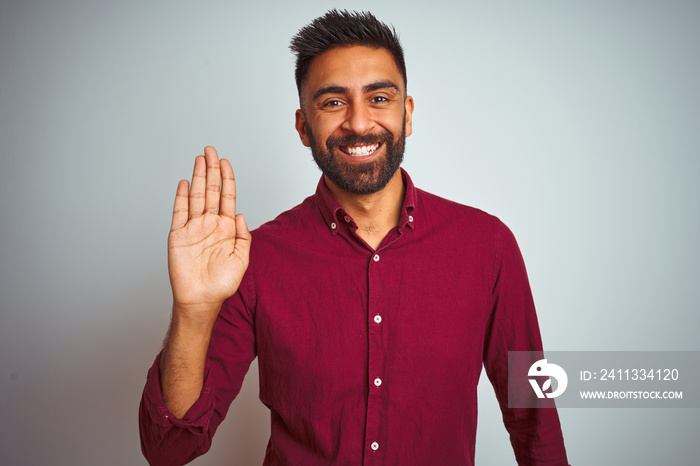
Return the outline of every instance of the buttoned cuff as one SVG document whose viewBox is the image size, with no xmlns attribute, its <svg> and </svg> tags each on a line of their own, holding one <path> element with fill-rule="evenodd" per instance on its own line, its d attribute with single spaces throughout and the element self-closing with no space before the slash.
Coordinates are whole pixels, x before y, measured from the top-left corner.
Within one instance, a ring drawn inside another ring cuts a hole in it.
<svg viewBox="0 0 700 466">
<path fill-rule="evenodd" d="M 178 418 L 172 414 L 163 401 L 159 375 L 160 353 L 147 373 L 147 379 L 143 395 L 144 407 L 150 418 L 156 435 L 162 438 L 168 430 L 174 427 L 186 429 L 195 434 L 200 435 L 207 431 L 214 408 L 214 398 L 208 376 L 209 372 L 208 365 L 205 370 L 203 387 L 198 400 L 190 408 L 182 419 Z"/>
</svg>

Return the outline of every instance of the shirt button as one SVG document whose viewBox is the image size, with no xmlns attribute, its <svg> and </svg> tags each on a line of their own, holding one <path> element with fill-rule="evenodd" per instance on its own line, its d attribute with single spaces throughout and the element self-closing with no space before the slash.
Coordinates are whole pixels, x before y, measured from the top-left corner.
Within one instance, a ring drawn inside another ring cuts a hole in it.
<svg viewBox="0 0 700 466">
<path fill-rule="evenodd" d="M 380 260 L 380 256 L 377 254 L 375 254 L 373 258 L 374 261 L 377 262 Z"/>
<path fill-rule="evenodd" d="M 408 220 L 410 221 L 408 222 L 413 222 L 414 220 L 413 216 L 409 215 Z"/>
<path fill-rule="evenodd" d="M 344 218 L 345 222 L 348 223 L 350 222 L 350 220 L 349 216 L 345 215 Z"/>
<path fill-rule="evenodd" d="M 332 229 L 336 229 L 337 227 L 336 223 L 334 221 L 332 224 L 331 222 L 331 227 Z"/>
<path fill-rule="evenodd" d="M 380 445 L 376 442 L 373 442 L 371 445 L 371 449 L 375 451 L 378 450 L 379 446 Z"/>
<path fill-rule="evenodd" d="M 380 378 L 376 378 L 374 381 L 375 386 L 379 387 L 382 383 L 382 380 Z"/>
<path fill-rule="evenodd" d="M 376 315 L 374 318 L 374 322 L 378 324 L 381 323 L 382 319 L 383 318 L 379 315 Z"/>
</svg>

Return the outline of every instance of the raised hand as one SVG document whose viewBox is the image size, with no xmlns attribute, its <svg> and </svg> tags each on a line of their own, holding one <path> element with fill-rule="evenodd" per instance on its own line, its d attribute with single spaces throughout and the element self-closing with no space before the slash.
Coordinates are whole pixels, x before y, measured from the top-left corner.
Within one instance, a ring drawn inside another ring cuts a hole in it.
<svg viewBox="0 0 700 466">
<path fill-rule="evenodd" d="M 251 237 L 242 214 L 236 215 L 236 190 L 233 169 L 226 159 L 219 160 L 216 150 L 209 145 L 204 151 L 204 155 L 196 157 L 191 185 L 185 180 L 181 180 L 178 186 L 173 212 L 172 225 L 168 240 L 168 264 L 175 309 L 185 310 L 192 318 L 199 312 L 203 313 L 202 318 L 209 320 L 225 300 L 236 292 L 248 265 Z"/>
<path fill-rule="evenodd" d="M 227 160 L 219 160 L 215 148 L 208 146 L 204 150 L 205 155 L 196 157 L 191 186 L 185 179 L 179 182 L 173 212 L 172 225 L 168 240 L 168 265 L 174 300 L 171 324 L 160 359 L 160 378 L 163 401 L 175 416 L 181 418 L 198 398 L 203 385 L 203 377 L 208 347 L 214 325 L 223 301 L 236 292 L 248 265 L 251 236 L 242 215 L 235 215 L 236 194 L 233 170 Z"/>
</svg>

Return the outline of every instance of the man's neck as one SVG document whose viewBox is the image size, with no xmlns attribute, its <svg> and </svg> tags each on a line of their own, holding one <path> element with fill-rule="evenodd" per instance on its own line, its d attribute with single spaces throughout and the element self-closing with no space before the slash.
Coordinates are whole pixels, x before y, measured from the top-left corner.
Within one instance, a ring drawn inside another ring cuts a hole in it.
<svg viewBox="0 0 700 466">
<path fill-rule="evenodd" d="M 363 195 L 350 193 L 340 188 L 326 177 L 325 181 L 329 189 L 335 198 L 343 208 L 354 220 L 358 227 L 357 234 L 370 246 L 376 250 L 384 238 L 399 222 L 405 195 L 405 187 L 400 169 L 394 175 L 383 189 L 374 193 Z"/>
</svg>

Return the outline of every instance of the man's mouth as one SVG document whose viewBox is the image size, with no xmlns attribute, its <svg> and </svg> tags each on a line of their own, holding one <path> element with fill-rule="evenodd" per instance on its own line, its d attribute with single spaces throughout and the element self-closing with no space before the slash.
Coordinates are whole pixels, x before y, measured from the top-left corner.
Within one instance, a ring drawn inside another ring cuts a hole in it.
<svg viewBox="0 0 700 466">
<path fill-rule="evenodd" d="M 339 149 L 346 154 L 352 157 L 361 157 L 368 156 L 372 154 L 379 149 L 382 143 L 374 143 L 376 144 L 353 146 L 338 146 Z"/>
</svg>

